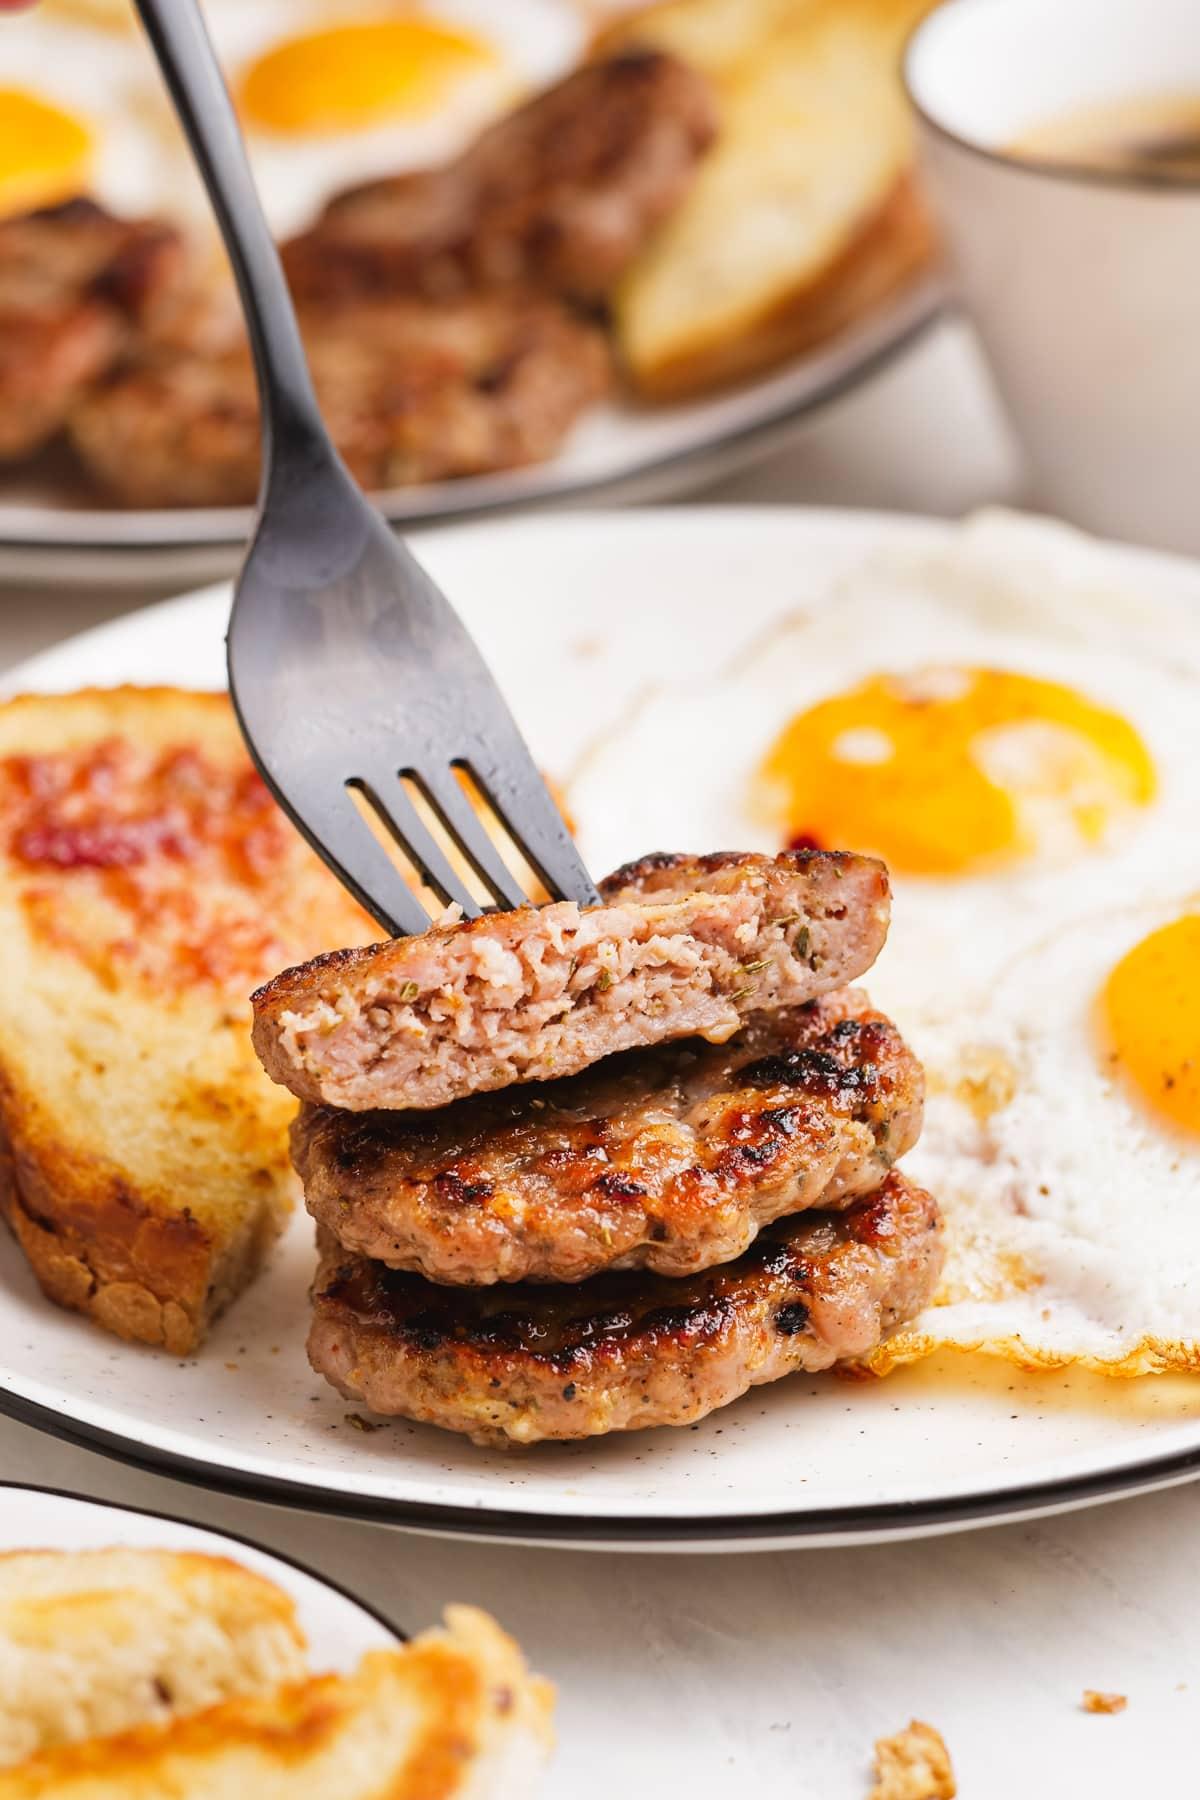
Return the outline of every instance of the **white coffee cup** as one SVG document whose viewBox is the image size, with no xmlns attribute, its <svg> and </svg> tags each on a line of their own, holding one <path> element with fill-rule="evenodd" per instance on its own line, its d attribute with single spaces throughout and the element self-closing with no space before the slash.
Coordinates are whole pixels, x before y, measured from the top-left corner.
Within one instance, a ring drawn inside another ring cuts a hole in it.
<svg viewBox="0 0 1200 1800">
<path fill-rule="evenodd" d="M 1038 504 L 1102 534 L 1200 554 L 1200 182 L 1185 184 L 1083 170 L 1017 156 L 1011 147 L 1030 132 L 1092 105 L 1164 95 L 1200 95 L 1200 0 L 946 0 L 920 24 L 906 48 L 905 79 L 917 116 L 922 165 L 961 293 L 1028 455 Z"/>
</svg>

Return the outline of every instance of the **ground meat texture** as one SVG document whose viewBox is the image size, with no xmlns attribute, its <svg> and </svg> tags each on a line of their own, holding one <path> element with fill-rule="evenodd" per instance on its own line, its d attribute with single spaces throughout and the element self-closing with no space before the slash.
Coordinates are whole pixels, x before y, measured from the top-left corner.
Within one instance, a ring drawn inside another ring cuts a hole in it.
<svg viewBox="0 0 1200 1800">
<path fill-rule="evenodd" d="M 607 294 L 655 230 L 682 200 L 717 129 L 713 96 L 703 76 L 673 57 L 655 50 L 636 50 L 586 65 L 491 127 L 452 165 L 370 182 L 334 198 L 314 227 L 285 246 L 284 259 L 293 290 L 305 300 L 355 293 L 420 293 L 440 297 L 482 287 L 535 284 L 579 300 L 595 301 Z"/>
<path fill-rule="evenodd" d="M 605 391 L 610 378 L 609 354 L 601 331 L 551 300 L 511 294 L 435 306 L 421 301 L 358 306 L 302 316 L 306 346 L 326 423 L 349 467 L 363 486 L 374 491 L 534 463 L 555 453 L 579 414 Z M 75 445 L 93 478 L 118 502 L 141 507 L 243 504 L 254 500 L 259 476 L 260 440 L 257 394 L 247 348 L 238 342 L 220 352 L 161 346 L 95 388 L 74 411 L 70 425 Z"/>
<path fill-rule="evenodd" d="M 152 221 L 117 219 L 90 201 L 79 199 L 0 222 L 0 461 L 27 457 L 57 434 L 82 391 L 116 363 L 138 328 L 148 324 L 175 291 L 183 266 L 182 240 L 173 229 Z"/>
<path fill-rule="evenodd" d="M 727 1041 L 747 1018 L 803 1004 L 856 978 L 874 962 L 886 934 L 889 901 L 886 871 L 875 859 L 837 852 L 786 852 L 777 857 L 728 853 L 698 858 L 661 854 L 625 868 L 603 885 L 601 906 L 581 910 L 573 901 L 492 914 L 362 950 L 335 952 L 282 974 L 254 995 L 254 1043 L 268 1073 L 303 1100 L 357 1111 L 440 1107 L 473 1093 L 573 1074 L 614 1053 L 696 1035 L 717 1043 Z"/>
<path fill-rule="evenodd" d="M 804 1209 L 841 1207 L 879 1186 L 892 1164 L 914 1144 L 921 1126 L 922 1068 L 890 1022 L 872 1009 L 863 993 L 848 989 L 800 1008 L 755 1020 L 724 1047 L 695 1039 L 619 1054 L 574 1077 L 462 1100 L 432 1113 L 349 1113 L 330 1108 L 303 1107 L 292 1132 L 293 1157 L 311 1214 L 346 1250 L 446 1283 L 577 1282 L 608 1268 L 646 1267 L 662 1275 L 683 1276 L 741 1255 L 763 1224 Z"/>
<path fill-rule="evenodd" d="M 314 1291 L 309 1353 L 313 1366 L 347 1397 L 385 1415 L 397 1415 L 467 1434 L 480 1444 L 582 1438 L 619 1430 L 692 1423 L 756 1386 L 799 1370 L 815 1371 L 869 1353 L 892 1327 L 911 1318 L 931 1299 L 943 1260 L 940 1214 L 933 1198 L 893 1170 L 876 1193 L 841 1213 L 804 1215 L 768 1226 L 741 1259 L 674 1282 L 641 1273 L 608 1274 L 580 1286 L 447 1289 L 345 1254 L 327 1240 Z"/>
</svg>

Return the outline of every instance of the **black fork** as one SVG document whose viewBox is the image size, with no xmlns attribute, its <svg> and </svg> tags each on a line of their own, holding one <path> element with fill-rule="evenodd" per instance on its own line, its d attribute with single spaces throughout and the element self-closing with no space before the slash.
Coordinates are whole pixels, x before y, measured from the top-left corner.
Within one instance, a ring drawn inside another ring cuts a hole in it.
<svg viewBox="0 0 1200 1800">
<path fill-rule="evenodd" d="M 471 918 L 482 906 L 427 821 L 434 815 L 496 905 L 511 908 L 529 899 L 501 854 L 459 777 L 469 775 L 551 896 L 594 905 L 599 897 L 566 826 L 493 679 L 468 633 L 428 573 L 369 505 L 340 459 L 321 418 L 282 268 L 257 196 L 234 111 L 195 0 L 137 0 L 138 8 L 206 185 L 236 276 L 254 355 L 263 420 L 263 470 L 255 530 L 236 585 L 227 643 L 230 687 L 236 712 L 254 761 L 281 806 L 351 892 L 393 936 L 425 930 L 431 917 L 352 797 L 358 789 L 432 892 Z"/>
</svg>

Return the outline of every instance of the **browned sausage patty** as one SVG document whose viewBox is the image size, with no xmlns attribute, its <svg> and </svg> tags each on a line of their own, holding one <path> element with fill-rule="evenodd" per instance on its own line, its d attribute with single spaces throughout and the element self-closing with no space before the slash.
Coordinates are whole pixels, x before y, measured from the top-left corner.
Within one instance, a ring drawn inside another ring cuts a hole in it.
<svg viewBox="0 0 1200 1800">
<path fill-rule="evenodd" d="M 356 306 L 302 317 L 305 340 L 323 413 L 339 449 L 361 485 L 373 490 L 475 474 L 535 462 L 553 454 L 582 410 L 603 393 L 610 379 L 609 353 L 601 331 L 550 299 L 509 294 L 434 305 L 418 301 Z M 75 445 L 91 475 L 116 499 L 133 506 L 234 505 L 254 500 L 258 481 L 260 442 L 257 397 L 248 351 L 240 342 L 220 353 L 160 347 L 97 386 L 74 410 L 70 426 Z"/>
<path fill-rule="evenodd" d="M 312 1216 L 347 1250 L 448 1284 L 535 1281 L 578 1282 L 608 1268 L 646 1267 L 661 1275 L 683 1276 L 741 1255 L 763 1224 L 810 1207 L 841 1207 L 876 1188 L 920 1133 L 923 1087 L 921 1067 L 896 1030 L 858 991 L 844 990 L 800 1008 L 753 1021 L 724 1047 L 691 1039 L 613 1057 L 574 1077 L 463 1100 L 431 1113 L 349 1113 L 330 1108 L 303 1108 L 292 1130 L 293 1156 Z"/>
<path fill-rule="evenodd" d="M 580 299 L 604 296 L 658 226 L 681 201 L 716 130 L 714 101 L 705 77 L 673 57 L 655 50 L 635 50 L 584 66 L 484 132 L 453 165 L 367 183 L 334 198 L 314 227 L 284 248 L 285 263 L 294 291 L 304 300 L 356 293 L 422 293 L 439 297 L 481 287 L 534 283 Z"/>
<path fill-rule="evenodd" d="M 617 1430 L 689 1423 L 738 1398 L 751 1386 L 870 1353 L 890 1328 L 914 1316 L 932 1297 L 943 1259 L 940 1216 L 933 1198 L 893 1170 L 876 1193 L 838 1214 L 807 1214 L 770 1225 L 737 1261 L 675 1282 L 639 1272 L 607 1274 L 580 1286 L 446 1289 L 325 1246 L 314 1292 L 309 1354 L 314 1367 L 345 1395 L 382 1414 L 395 1414 L 468 1434 L 478 1443 L 580 1438 Z"/>
<path fill-rule="evenodd" d="M 178 281 L 183 261 L 182 241 L 176 231 L 153 221 L 119 220 L 88 200 L 80 199 L 0 222 L 0 460 L 17 459 L 37 450 L 60 430 L 79 395 L 123 354 L 134 326 L 146 323 Z"/>
<path fill-rule="evenodd" d="M 577 1073 L 607 1055 L 692 1035 L 725 1042 L 748 1017 L 800 1005 L 855 978 L 872 965 L 887 932 L 889 897 L 886 872 L 879 861 L 850 853 L 801 851 L 779 855 L 654 856 L 620 871 L 602 886 L 603 904 L 585 910 L 570 901 L 497 913 L 360 950 L 335 952 L 280 975 L 254 995 L 254 1043 L 268 1073 L 303 1100 L 357 1111 L 438 1107 L 475 1093 Z"/>
</svg>

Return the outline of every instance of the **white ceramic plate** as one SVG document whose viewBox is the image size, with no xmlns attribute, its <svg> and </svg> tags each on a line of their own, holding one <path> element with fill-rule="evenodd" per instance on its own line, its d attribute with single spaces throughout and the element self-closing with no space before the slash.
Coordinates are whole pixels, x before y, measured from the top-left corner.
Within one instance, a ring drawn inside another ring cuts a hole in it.
<svg viewBox="0 0 1200 1800">
<path fill-rule="evenodd" d="M 1200 1470 L 1200 1385 L 1029 1378 L 1006 1366 L 965 1357 L 865 1385 L 799 1377 L 758 1390 L 700 1425 L 507 1455 L 399 1421 L 367 1434 L 347 1419 L 348 1406 L 308 1370 L 303 1345 L 313 1252 L 307 1221 L 298 1220 L 260 1283 L 234 1306 L 197 1359 L 185 1362 L 120 1344 L 44 1302 L 14 1245 L 0 1244 L 0 1404 L 18 1417 L 130 1461 L 240 1493 L 436 1531 L 594 1546 L 749 1547 L 904 1536 L 1050 1510 L 1185 1479 Z M 947 526 L 842 512 L 713 509 L 513 521 L 428 535 L 422 551 L 477 635 L 544 765 L 567 776 L 596 733 L 619 720 L 649 679 L 713 673 L 807 594 L 816 596 L 875 547 L 941 542 Z M 138 614 L 68 643 L 17 673 L 15 684 L 48 688 L 123 681 L 220 682 L 227 592 L 218 589 Z M 1184 567 L 1143 553 L 1112 552 L 1131 587 Z M 612 835 L 623 796 L 600 831 Z"/>
<path fill-rule="evenodd" d="M 783 441 L 801 419 L 863 379 L 915 339 L 937 314 L 940 294 L 933 280 L 921 280 L 828 344 L 755 381 L 699 401 L 639 409 L 632 404 L 599 406 L 580 426 L 560 455 L 544 465 L 419 488 L 398 489 L 375 497 L 388 519 L 407 528 L 537 505 L 598 500 L 623 503 L 668 498 L 712 482 Z M 0 485 L 0 578 L 84 582 L 195 580 L 232 570 L 253 516 L 248 508 L 136 511 L 97 508 L 57 486 L 10 479 Z"/>
<path fill-rule="evenodd" d="M 2 1484 L 0 1488 L 0 1554 L 29 1549 L 78 1551 L 114 1547 L 182 1551 L 228 1557 L 266 1577 L 290 1595 L 297 1607 L 299 1622 L 309 1645 L 310 1665 L 315 1670 L 351 1671 L 366 1651 L 394 1646 L 400 1635 L 381 1617 L 336 1586 L 289 1559 L 271 1554 L 250 1540 L 196 1527 L 174 1518 L 36 1486 Z"/>
</svg>

